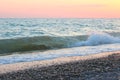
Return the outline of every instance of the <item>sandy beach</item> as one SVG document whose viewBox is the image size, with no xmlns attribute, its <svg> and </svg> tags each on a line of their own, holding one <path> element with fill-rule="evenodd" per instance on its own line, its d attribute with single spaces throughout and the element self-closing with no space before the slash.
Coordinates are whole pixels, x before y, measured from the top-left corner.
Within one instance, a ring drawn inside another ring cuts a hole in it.
<svg viewBox="0 0 120 80">
<path fill-rule="evenodd" d="M 8 64 L 0 65 L 0 80 L 120 80 L 120 51 L 116 51 L 114 52 L 107 52 L 103 53 L 95 54 L 84 56 L 66 57 L 59 58 L 50 60 L 38 61 L 28 62 L 24 62 L 12 64 Z"/>
</svg>

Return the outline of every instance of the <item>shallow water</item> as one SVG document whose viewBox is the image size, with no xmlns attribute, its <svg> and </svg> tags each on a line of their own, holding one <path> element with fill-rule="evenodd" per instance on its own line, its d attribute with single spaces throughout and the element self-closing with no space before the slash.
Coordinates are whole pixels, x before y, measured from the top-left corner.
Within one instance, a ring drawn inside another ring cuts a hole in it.
<svg viewBox="0 0 120 80">
<path fill-rule="evenodd" d="M 67 48 L 56 50 L 50 50 L 42 52 L 38 51 L 26 52 L 23 53 L 25 54 L 20 54 L 20 51 L 18 54 L 18 52 L 11 55 L 1 56 L 0 57 L 0 64 L 8 64 L 22 62 L 36 61 L 41 60 L 48 60 L 61 57 L 65 57 L 76 56 L 83 56 L 87 55 L 100 53 L 103 52 L 117 51 L 120 50 L 120 43 L 116 43 L 118 44 L 110 44 L 95 46 L 91 46 L 79 47 Z"/>
</svg>

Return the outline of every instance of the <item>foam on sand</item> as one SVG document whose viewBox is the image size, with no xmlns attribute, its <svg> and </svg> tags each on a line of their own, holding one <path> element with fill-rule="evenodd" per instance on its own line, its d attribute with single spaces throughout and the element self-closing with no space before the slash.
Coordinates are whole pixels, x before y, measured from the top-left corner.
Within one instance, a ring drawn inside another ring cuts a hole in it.
<svg viewBox="0 0 120 80">
<path fill-rule="evenodd" d="M 82 56 L 68 57 L 64 57 L 51 60 L 40 61 L 28 62 L 24 62 L 20 63 L 10 64 L 0 65 L 0 74 L 11 73 L 9 72 L 14 72 L 22 70 L 35 68 L 39 67 L 40 68 L 44 67 L 48 67 L 52 65 L 56 65 L 68 63 L 77 61 L 81 61 L 86 60 L 95 59 L 99 58 L 106 57 L 112 54 L 116 54 L 120 53 L 120 51 L 117 51 L 113 52 L 108 52 L 102 53 L 91 55 L 86 56 Z"/>
<path fill-rule="evenodd" d="M 47 60 L 63 57 L 82 56 L 93 54 L 95 54 L 103 52 L 107 52 L 116 51 L 120 50 L 120 45 L 119 43 L 117 44 L 111 44 L 105 45 L 95 46 L 91 46 L 79 47 L 67 48 L 55 50 L 49 50 L 44 52 L 36 51 L 30 52 L 32 53 L 28 52 L 23 54 L 14 53 L 13 55 L 0 56 L 0 64 L 9 64 L 21 62 L 25 62 L 36 61 L 43 60 Z"/>
</svg>

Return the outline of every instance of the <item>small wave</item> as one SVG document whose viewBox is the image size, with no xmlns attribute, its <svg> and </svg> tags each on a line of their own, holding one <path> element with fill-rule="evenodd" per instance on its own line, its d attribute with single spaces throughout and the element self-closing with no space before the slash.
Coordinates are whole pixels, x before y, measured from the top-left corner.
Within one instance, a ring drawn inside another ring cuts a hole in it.
<svg viewBox="0 0 120 80">
<path fill-rule="evenodd" d="M 81 41 L 76 43 L 72 45 L 73 47 L 77 46 L 75 47 L 82 46 L 94 46 L 104 44 L 109 44 L 116 43 L 120 43 L 120 38 L 111 36 L 111 35 L 104 33 L 98 33 L 100 34 L 95 33 L 91 35 L 90 35 L 86 41 Z"/>
<path fill-rule="evenodd" d="M 44 51 L 43 50 L 53 49 L 57 49 L 62 48 L 69 47 L 69 45 L 70 45 L 81 40 L 85 40 L 87 36 L 68 36 L 60 37 L 44 36 L 41 36 L 37 37 L 28 37 L 22 38 L 10 39 L 0 40 L 0 54 L 5 53 L 19 52 L 26 51 L 40 50 Z"/>
<path fill-rule="evenodd" d="M 88 37 L 88 35 L 74 36 L 55 37 L 51 36 L 46 36 L 30 37 L 20 38 L 12 39 L 8 39 L 0 40 L 0 55 L 5 55 L 9 53 L 10 54 L 14 52 L 18 52 L 29 51 L 39 50 L 43 51 L 51 49 L 56 49 L 67 48 L 71 47 L 86 46 L 93 46 L 98 45 L 105 44 L 120 43 L 120 38 L 114 37 L 108 34 L 104 33 L 105 34 L 93 34 Z"/>
</svg>

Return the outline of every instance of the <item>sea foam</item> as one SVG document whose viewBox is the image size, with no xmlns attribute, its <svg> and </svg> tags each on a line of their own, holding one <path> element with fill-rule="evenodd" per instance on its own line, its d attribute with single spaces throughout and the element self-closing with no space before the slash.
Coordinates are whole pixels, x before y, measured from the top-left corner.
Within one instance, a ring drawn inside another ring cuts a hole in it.
<svg viewBox="0 0 120 80">
<path fill-rule="evenodd" d="M 71 46 L 75 46 L 73 47 L 77 46 L 75 47 L 80 46 L 94 46 L 104 44 L 109 44 L 116 43 L 120 43 L 120 38 L 116 37 L 114 37 L 106 33 L 94 33 L 90 35 L 86 41 L 81 41 L 76 43 Z"/>
<path fill-rule="evenodd" d="M 37 61 L 44 60 L 48 60 L 57 58 L 62 57 L 78 56 L 83 56 L 87 55 L 100 53 L 103 52 L 116 51 L 120 50 L 120 43 L 115 43 L 117 44 L 110 44 L 95 46 L 87 46 L 79 47 L 67 48 L 56 50 L 50 50 L 41 52 L 37 51 L 31 52 L 32 53 L 27 52 L 23 54 L 15 53 L 11 55 L 1 56 L 0 57 L 0 64 L 8 64 L 22 62 Z"/>
</svg>

